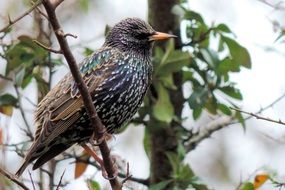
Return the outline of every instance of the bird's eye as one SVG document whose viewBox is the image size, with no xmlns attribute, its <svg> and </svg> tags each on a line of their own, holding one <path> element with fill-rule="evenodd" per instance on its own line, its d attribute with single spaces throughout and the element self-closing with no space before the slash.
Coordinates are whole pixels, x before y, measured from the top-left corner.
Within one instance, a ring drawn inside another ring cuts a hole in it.
<svg viewBox="0 0 285 190">
<path fill-rule="evenodd" d="M 144 33 L 140 32 L 142 33 L 138 33 L 135 37 L 140 40 L 146 39 L 152 34 L 148 33 Z"/>
</svg>

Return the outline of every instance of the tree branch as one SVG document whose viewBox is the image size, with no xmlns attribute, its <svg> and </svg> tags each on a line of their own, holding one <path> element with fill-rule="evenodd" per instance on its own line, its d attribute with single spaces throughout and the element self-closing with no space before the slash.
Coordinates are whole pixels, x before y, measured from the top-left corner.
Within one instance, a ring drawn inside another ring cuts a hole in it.
<svg viewBox="0 0 285 190">
<path fill-rule="evenodd" d="M 65 58 L 70 68 L 72 74 L 82 97 L 85 107 L 90 119 L 91 125 L 93 126 L 96 139 L 103 139 L 99 146 L 103 159 L 104 165 L 110 179 L 109 181 L 111 185 L 112 189 L 118 190 L 122 188 L 121 184 L 118 180 L 116 176 L 114 176 L 115 172 L 115 168 L 112 160 L 110 156 L 110 150 L 104 138 L 104 134 L 105 128 L 101 122 L 94 107 L 92 100 L 87 87 L 82 78 L 74 57 L 70 49 L 67 41 L 59 23 L 55 13 L 55 8 L 63 1 L 55 1 L 43 0 L 43 4 L 46 10 L 50 22 Z"/>
<path fill-rule="evenodd" d="M 29 188 L 20 181 L 13 175 L 1 168 L 0 169 L 0 174 L 1 174 L 7 178 L 15 183 L 23 189 L 25 190 L 29 190 Z"/>
<path fill-rule="evenodd" d="M 203 140 L 207 138 L 213 133 L 221 129 L 226 126 L 230 125 L 232 121 L 234 118 L 234 116 L 230 117 L 229 116 L 225 116 L 211 122 L 207 125 L 201 130 L 196 134 L 194 134 L 192 138 L 189 140 L 185 146 L 186 153 L 192 150 Z"/>
<path fill-rule="evenodd" d="M 4 32 L 5 31 L 9 28 L 14 24 L 26 16 L 30 13 L 38 6 L 42 3 L 42 0 L 37 1 L 34 5 L 33 4 L 31 8 L 24 12 L 24 13 L 13 20 L 10 19 L 10 17 L 8 17 L 9 19 L 9 23 L 1 29 L 0 28 L 0 33 Z"/>
<path fill-rule="evenodd" d="M 247 112 L 236 108 L 230 107 L 230 109 L 237 111 L 241 113 L 243 113 L 251 116 L 256 118 L 257 119 L 263 120 L 279 124 L 284 125 L 285 125 L 285 122 L 284 122 L 279 119 L 280 120 L 275 120 L 270 118 L 261 116 L 253 113 L 251 112 Z"/>
</svg>

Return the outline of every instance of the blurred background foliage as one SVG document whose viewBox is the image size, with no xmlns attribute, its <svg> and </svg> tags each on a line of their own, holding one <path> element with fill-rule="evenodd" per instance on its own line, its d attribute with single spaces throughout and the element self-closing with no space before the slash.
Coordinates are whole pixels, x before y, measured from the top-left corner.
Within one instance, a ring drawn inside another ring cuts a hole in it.
<svg viewBox="0 0 285 190">
<path fill-rule="evenodd" d="M 139 125 L 145 127 L 144 134 L 143 146 L 150 163 L 150 176 L 143 180 L 142 184 L 137 180 L 136 184 L 126 184 L 126 188 L 133 189 L 149 189 L 153 190 L 172 189 L 178 190 L 191 189 L 209 189 L 207 184 L 200 179 L 185 160 L 186 156 L 195 148 L 197 144 L 206 139 L 215 131 L 238 122 L 245 129 L 245 120 L 241 113 L 230 108 L 238 108 L 240 103 L 243 99 L 243 94 L 231 78 L 231 73 L 238 73 L 243 69 L 251 69 L 252 64 L 249 52 L 237 39 L 233 31 L 225 23 L 206 23 L 202 14 L 191 10 L 187 1 L 169 0 L 163 4 L 161 0 L 149 0 L 149 21 L 157 31 L 171 32 L 180 37 L 165 43 L 156 45 L 153 54 L 153 62 L 154 68 L 153 82 L 144 101 L 142 106 L 130 124 L 121 129 L 116 133 L 123 133 L 127 128 Z M 52 86 L 53 74 L 66 63 L 61 56 L 48 52 L 37 45 L 34 40 L 42 43 L 46 46 L 57 46 L 54 37 L 48 24 L 41 14 L 40 9 L 29 15 L 33 22 L 27 32 L 18 32 L 19 28 L 10 27 L 1 33 L 0 40 L 1 71 L 0 80 L 0 112 L 9 117 L 13 115 L 13 109 L 19 110 L 26 126 L 19 128 L 25 133 L 24 141 L 17 144 L 11 145 L 0 127 L 0 138 L 3 160 L 5 155 L 5 151 L 10 151 L 4 147 L 13 145 L 18 155 L 22 156 L 32 139 L 33 126 L 26 120 L 26 103 L 34 104 L 42 99 Z M 274 179 L 275 173 L 266 168 L 267 173 L 255 176 L 255 180 L 249 179 L 240 183 L 237 189 L 250 190 L 259 188 L 265 181 L 269 180 L 274 183 L 279 184 Z M 78 1 L 65 1 L 61 6 L 72 11 L 81 19 L 92 10 L 93 1 L 80 0 Z M 90 164 L 89 157 L 84 153 L 66 153 L 65 158 L 73 157 L 76 161 L 75 172 L 75 178 L 80 177 L 86 170 L 88 164 Z M 193 119 L 193 126 L 197 125 L 203 115 L 211 116 L 212 120 L 201 125 L 214 125 L 213 130 L 209 130 L 207 134 L 192 129 L 185 125 L 185 120 Z M 39 189 L 55 188 L 57 179 L 49 173 L 49 180 L 44 180 L 43 169 L 39 175 Z M 7 3 L 9 11 L 14 11 L 19 14 L 32 5 L 30 0 L 25 0 L 19 5 Z M 89 189 L 105 189 L 95 178 L 90 177 L 86 182 Z M 36 95 L 31 95 L 37 100 L 30 100 L 30 96 L 23 96 L 23 91 L 30 86 L 37 87 Z M 83 42 L 79 45 L 81 54 L 89 55 L 94 49 Z M 14 185 L 0 176 L 0 182 L 4 182 L 0 187 L 0 189 L 13 189 Z M 59 161 L 55 160 L 46 169 L 52 173 Z M 59 18 L 64 22 L 72 22 L 72 18 L 66 21 L 67 13 L 62 18 L 59 12 Z M 189 114 L 184 114 L 189 108 L 193 111 Z M 282 29 L 280 39 L 285 34 Z M 8 168 L 3 161 L 1 166 Z M 123 173 L 124 169 L 118 167 Z"/>
</svg>

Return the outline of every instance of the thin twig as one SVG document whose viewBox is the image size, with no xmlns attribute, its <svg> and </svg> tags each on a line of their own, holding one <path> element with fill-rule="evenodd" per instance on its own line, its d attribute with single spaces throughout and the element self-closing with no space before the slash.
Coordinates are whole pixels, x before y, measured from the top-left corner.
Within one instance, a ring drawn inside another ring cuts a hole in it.
<svg viewBox="0 0 285 190">
<path fill-rule="evenodd" d="M 32 181 L 33 190 L 35 190 L 35 187 L 33 179 L 30 171 L 28 171 L 30 179 L 31 183 Z"/>
<path fill-rule="evenodd" d="M 256 118 L 257 119 L 263 120 L 279 124 L 284 125 L 285 125 L 285 122 L 284 122 L 279 119 L 280 120 L 275 120 L 270 118 L 261 116 L 253 113 L 251 112 L 244 111 L 236 108 L 230 107 L 230 109 L 237 111 L 241 113 L 243 113 L 251 116 Z"/>
<path fill-rule="evenodd" d="M 110 156 L 110 150 L 104 138 L 103 138 L 105 129 L 98 116 L 94 106 L 90 95 L 87 87 L 82 78 L 74 57 L 70 49 L 67 41 L 65 37 L 55 13 L 55 8 L 63 1 L 55 1 L 43 0 L 43 4 L 46 10 L 49 20 L 60 46 L 64 56 L 70 68 L 71 73 L 76 83 L 83 100 L 86 110 L 90 119 L 91 125 L 93 126 L 96 139 L 103 139 L 101 143 L 99 144 L 99 148 L 101 152 L 103 158 L 104 166 L 108 174 L 110 184 L 113 189 L 118 190 L 122 189 L 122 184 L 120 183 L 115 175 L 115 168 L 112 160 Z"/>
<path fill-rule="evenodd" d="M 42 0 L 37 1 L 33 6 L 32 4 L 32 7 L 19 16 L 13 20 L 12 21 L 9 15 L 8 17 L 9 23 L 1 29 L 0 28 L 0 33 L 4 32 L 5 31 L 9 28 L 14 24 L 26 16 L 30 13 L 38 6 L 42 3 Z"/>
<path fill-rule="evenodd" d="M 218 119 L 211 122 L 207 125 L 199 130 L 198 133 L 194 134 L 191 134 L 194 136 L 186 143 L 185 148 L 186 152 L 188 152 L 192 150 L 203 140 L 207 138 L 213 133 L 227 126 L 231 123 L 234 118 L 234 116 L 225 116 L 218 118 Z"/>
<path fill-rule="evenodd" d="M 19 107 L 20 112 L 22 117 L 27 129 L 28 135 L 28 136 L 33 138 L 33 136 L 31 130 L 30 125 L 29 125 L 27 120 L 26 117 L 22 104 L 21 98 L 22 98 L 17 86 L 15 84 L 14 87 L 17 95 Z"/>
<path fill-rule="evenodd" d="M 1 174 L 7 178 L 15 183 L 23 189 L 25 190 L 29 190 L 29 188 L 20 181 L 12 174 L 11 174 L 3 169 L 1 167 L 0 169 L 0 174 Z"/>
<path fill-rule="evenodd" d="M 64 53 L 60 50 L 57 50 L 53 49 L 50 47 L 45 46 L 45 45 L 40 42 L 36 40 L 33 40 L 33 42 L 34 42 L 39 46 L 48 51 L 58 54 L 62 54 Z"/>
<path fill-rule="evenodd" d="M 56 188 L 56 190 L 59 190 L 60 186 L 62 182 L 62 180 L 66 170 L 64 170 L 61 176 L 58 184 Z"/>
<path fill-rule="evenodd" d="M 5 76 L 1 74 L 0 73 L 0 78 L 5 79 L 3 80 L 7 80 L 13 82 L 13 79 L 9 77 Z"/>
<path fill-rule="evenodd" d="M 65 35 L 64 33 L 64 37 L 68 37 L 68 36 L 72 37 L 76 39 L 77 37 L 78 36 L 70 33 L 66 33 Z"/>
<path fill-rule="evenodd" d="M 129 167 L 129 162 L 127 162 L 127 169 L 126 176 L 122 181 L 121 183 L 123 184 L 127 182 L 127 180 L 129 180 L 132 176 L 131 174 L 130 176 Z"/>
</svg>

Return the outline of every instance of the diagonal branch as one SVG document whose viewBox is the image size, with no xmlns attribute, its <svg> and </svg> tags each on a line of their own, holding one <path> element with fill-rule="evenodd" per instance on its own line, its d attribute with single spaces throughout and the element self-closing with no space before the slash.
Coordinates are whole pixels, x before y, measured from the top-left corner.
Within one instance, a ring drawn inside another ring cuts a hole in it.
<svg viewBox="0 0 285 190">
<path fill-rule="evenodd" d="M 231 107 L 229 108 L 238 112 L 246 114 L 256 118 L 256 119 L 263 120 L 279 124 L 284 125 L 285 125 L 285 122 L 284 122 L 279 119 L 280 120 L 275 120 L 270 118 L 261 116 L 253 113 L 251 112 L 244 111 L 236 108 Z"/>
<path fill-rule="evenodd" d="M 81 95 L 92 125 L 94 129 L 94 133 L 97 140 L 102 138 L 102 142 L 98 145 L 100 150 L 103 158 L 104 165 L 109 177 L 109 181 L 113 189 L 118 190 L 122 188 L 122 186 L 115 175 L 115 169 L 112 160 L 110 156 L 110 150 L 103 136 L 104 134 L 104 127 L 99 118 L 92 102 L 92 100 L 87 87 L 82 78 L 78 68 L 74 57 L 70 49 L 67 41 L 56 16 L 55 11 L 56 7 L 61 3 L 55 4 L 56 0 L 52 3 L 48 0 L 43 0 L 43 4 L 46 10 L 51 25 L 58 41 L 61 49 L 66 60 L 70 68 L 70 70 L 79 90 Z M 58 1 L 61 2 L 63 1 Z"/>
<path fill-rule="evenodd" d="M 25 190 L 29 190 L 29 188 L 20 181 L 13 175 L 4 170 L 5 169 L 0 168 L 0 174 L 1 174 L 7 178 L 15 183 L 23 189 Z"/>
<path fill-rule="evenodd" d="M 225 116 L 211 122 L 207 125 L 201 130 L 190 139 L 185 146 L 186 153 L 196 148 L 197 145 L 202 141 L 207 138 L 213 133 L 231 124 L 231 123 L 234 118 L 233 116 Z"/>
<path fill-rule="evenodd" d="M 42 3 L 42 0 L 41 0 L 37 1 L 37 2 L 33 4 L 31 8 L 27 10 L 22 14 L 13 20 L 10 19 L 10 17 L 8 17 L 9 19 L 9 23 L 7 25 L 0 29 L 0 33 L 4 32 L 5 31 L 9 28 L 14 24 L 26 16 L 30 13 L 37 7 Z"/>
</svg>

